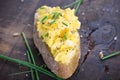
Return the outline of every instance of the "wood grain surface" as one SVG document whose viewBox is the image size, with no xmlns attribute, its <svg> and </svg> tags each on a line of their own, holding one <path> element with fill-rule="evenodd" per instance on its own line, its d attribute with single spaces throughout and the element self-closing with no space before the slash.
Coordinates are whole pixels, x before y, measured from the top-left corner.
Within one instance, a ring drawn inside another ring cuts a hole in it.
<svg viewBox="0 0 120 80">
<path fill-rule="evenodd" d="M 103 51 L 104 55 L 107 55 L 120 50 L 120 0 L 84 0 L 82 5 L 79 9 L 77 15 L 82 24 L 81 28 L 79 31 L 81 38 L 81 51 L 82 55 L 79 64 L 79 66 L 73 76 L 68 79 L 69 80 L 120 80 L 120 56 L 117 56 L 105 61 L 101 61 L 99 58 L 99 51 Z M 26 50 L 26 49 L 25 45 L 21 36 L 13 37 L 13 34 L 17 32 L 18 33 L 25 32 L 26 35 L 31 47 L 34 54 L 36 63 L 40 66 L 40 65 L 44 64 L 44 62 L 33 42 L 32 34 L 33 28 L 34 18 L 34 14 L 36 9 L 43 5 L 54 6 L 61 6 L 61 7 L 74 1 L 75 0 L 0 0 L 0 54 L 1 54 L 18 59 L 27 61 Z M 18 64 L 15 64 L 5 60 L 1 59 L 0 60 L 0 80 L 31 80 L 31 77 L 29 73 L 25 74 L 17 75 L 11 75 L 11 74 L 23 71 L 28 71 L 29 69 Z M 39 72 L 40 80 L 54 80 L 54 79 Z"/>
</svg>

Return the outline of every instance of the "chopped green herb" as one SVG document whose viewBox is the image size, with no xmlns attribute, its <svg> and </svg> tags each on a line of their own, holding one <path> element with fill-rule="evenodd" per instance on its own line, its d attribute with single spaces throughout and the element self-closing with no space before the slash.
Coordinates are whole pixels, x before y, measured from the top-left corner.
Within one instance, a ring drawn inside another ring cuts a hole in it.
<svg viewBox="0 0 120 80">
<path fill-rule="evenodd" d="M 48 37 L 49 35 L 49 33 L 47 33 L 46 32 L 45 37 Z"/>
<path fill-rule="evenodd" d="M 51 25 L 56 22 L 55 18 L 54 20 L 50 22 L 50 26 Z"/>
<path fill-rule="evenodd" d="M 67 39 L 67 38 L 66 34 L 63 36 L 66 41 Z"/>
<path fill-rule="evenodd" d="M 63 25 L 68 26 L 66 23 L 62 22 Z"/>
<path fill-rule="evenodd" d="M 52 17 L 53 19 L 57 19 L 58 17 L 62 15 L 61 13 L 57 12 L 53 12 L 53 16 Z"/>
<path fill-rule="evenodd" d="M 41 20 L 41 22 L 45 22 L 43 21 L 47 20 L 48 16 L 44 16 Z"/>
<path fill-rule="evenodd" d="M 43 6 L 41 6 L 40 9 L 45 9 L 45 7 Z"/>
</svg>

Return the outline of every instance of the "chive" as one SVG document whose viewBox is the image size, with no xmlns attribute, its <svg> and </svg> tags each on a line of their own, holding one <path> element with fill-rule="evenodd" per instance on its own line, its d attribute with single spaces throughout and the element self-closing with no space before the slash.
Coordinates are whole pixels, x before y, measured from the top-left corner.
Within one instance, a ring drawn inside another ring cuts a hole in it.
<svg viewBox="0 0 120 80">
<path fill-rule="evenodd" d="M 56 75 L 49 71 L 40 67 L 35 65 L 36 64 L 32 64 L 28 62 L 16 59 L 8 57 L 9 56 L 0 55 L 0 58 L 13 62 L 19 64 L 33 69 L 40 72 L 50 76 L 58 80 L 65 80 L 56 76 Z"/>
<path fill-rule="evenodd" d="M 77 13 L 79 6 L 82 4 L 83 0 L 79 0 L 79 1 L 80 2 L 76 3 L 75 8 L 75 13 Z"/>
<path fill-rule="evenodd" d="M 47 33 L 46 32 L 45 37 L 48 37 L 49 35 L 49 33 Z"/>
<path fill-rule="evenodd" d="M 45 7 L 43 6 L 41 6 L 40 9 L 45 9 Z"/>
<path fill-rule="evenodd" d="M 34 70 L 30 68 L 32 80 L 35 80 L 34 74 Z M 27 49 L 26 55 L 27 53 L 28 60 L 31 64 L 32 62 L 31 61 L 30 54 Z"/>
<path fill-rule="evenodd" d="M 50 26 L 51 25 L 56 22 L 55 18 L 54 20 L 50 22 Z"/>
<path fill-rule="evenodd" d="M 52 19 L 53 18 L 55 18 L 55 15 L 58 13 L 53 13 Z"/>
<path fill-rule="evenodd" d="M 75 10 L 78 4 L 77 2 L 74 6 L 74 8 Z M 78 1 L 80 0 L 75 0 Z"/>
<path fill-rule="evenodd" d="M 22 34 L 22 35 L 27 48 L 30 56 L 31 58 L 32 63 L 36 65 L 33 55 L 33 54 L 30 47 L 25 35 L 23 31 Z M 36 79 L 39 80 L 39 75 L 37 71 L 35 71 Z"/>
<path fill-rule="evenodd" d="M 24 74 L 31 72 L 32 71 L 22 71 L 24 72 L 20 72 L 9 74 L 9 76 L 12 76 Z"/>
<path fill-rule="evenodd" d="M 67 8 L 74 5 L 75 4 L 79 2 L 79 0 L 76 0 L 76 1 L 63 7 L 63 8 Z"/>
<path fill-rule="evenodd" d="M 44 16 L 41 20 L 41 22 L 45 22 L 43 21 L 47 20 L 48 16 Z"/>
<path fill-rule="evenodd" d="M 57 19 L 60 15 L 63 15 L 61 13 L 57 12 L 53 12 L 53 16 L 52 17 L 53 19 Z"/>
<path fill-rule="evenodd" d="M 67 37 L 65 33 L 64 38 L 66 41 L 67 39 Z"/>
<path fill-rule="evenodd" d="M 115 56 L 120 55 L 120 51 L 113 53 L 109 55 L 102 57 L 101 60 L 106 60 L 110 58 Z"/>
<path fill-rule="evenodd" d="M 68 26 L 66 23 L 62 22 L 63 25 Z"/>
</svg>

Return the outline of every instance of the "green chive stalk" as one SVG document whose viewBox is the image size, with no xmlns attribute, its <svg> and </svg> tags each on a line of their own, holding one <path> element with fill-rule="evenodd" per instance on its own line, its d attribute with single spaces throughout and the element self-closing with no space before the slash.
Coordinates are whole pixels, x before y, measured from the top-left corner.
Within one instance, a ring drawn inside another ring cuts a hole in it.
<svg viewBox="0 0 120 80">
<path fill-rule="evenodd" d="M 9 56 L 0 55 L 0 58 L 3 59 L 16 63 L 22 65 L 33 69 L 40 72 L 52 77 L 56 79 L 57 80 L 65 80 L 63 79 L 58 77 L 53 73 L 45 69 L 35 65 L 28 62 L 16 59 L 8 57 Z"/>
<path fill-rule="evenodd" d="M 23 31 L 22 34 L 22 35 L 27 48 L 31 58 L 32 63 L 35 65 L 36 65 L 35 60 L 33 56 L 33 54 L 30 47 L 26 37 Z M 35 71 L 36 79 L 37 80 L 39 80 L 39 75 L 37 71 Z"/>
<path fill-rule="evenodd" d="M 9 74 L 9 76 L 12 76 L 24 74 L 31 72 L 32 71 L 22 71 L 24 72 L 20 72 Z"/>
<path fill-rule="evenodd" d="M 30 68 L 30 69 L 32 80 L 35 80 L 34 74 L 34 70 Z M 32 63 L 31 60 L 30 55 L 27 49 L 26 55 L 27 53 L 28 60 L 31 64 Z"/>
<path fill-rule="evenodd" d="M 67 8 L 72 6 L 79 2 L 79 0 L 76 0 L 76 1 L 65 6 L 62 8 Z"/>
<path fill-rule="evenodd" d="M 109 55 L 102 57 L 101 60 L 106 60 L 110 58 L 115 56 L 120 55 L 120 51 L 113 53 Z"/>
<path fill-rule="evenodd" d="M 76 3 L 75 8 L 75 13 L 77 13 L 78 9 L 82 3 L 83 1 L 84 0 L 80 0 L 78 1 L 80 2 Z"/>
<path fill-rule="evenodd" d="M 47 20 L 48 16 L 44 16 L 41 20 L 41 22 L 45 22 L 43 21 Z"/>
</svg>

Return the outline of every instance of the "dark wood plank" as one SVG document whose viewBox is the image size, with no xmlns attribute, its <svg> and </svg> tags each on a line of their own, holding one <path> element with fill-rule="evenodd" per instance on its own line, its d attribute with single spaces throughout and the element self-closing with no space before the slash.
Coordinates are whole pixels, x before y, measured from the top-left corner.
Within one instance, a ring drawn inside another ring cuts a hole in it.
<svg viewBox="0 0 120 80">
<path fill-rule="evenodd" d="M 82 55 L 79 64 L 79 66 L 75 73 L 67 80 L 116 80 L 120 80 L 120 56 L 117 56 L 108 60 L 102 62 L 99 58 L 99 52 L 104 50 L 104 54 L 107 55 L 120 50 L 120 27 L 119 29 L 120 23 L 120 1 L 118 0 L 84 0 L 84 1 L 81 7 L 80 7 L 77 15 L 82 23 L 81 30 L 80 28 L 79 32 L 81 36 L 81 51 Z M 36 61 L 39 66 L 44 63 L 43 58 L 37 54 L 39 53 L 37 50 L 33 42 L 32 36 L 32 32 L 34 20 L 34 14 L 36 9 L 42 5 L 55 6 L 61 6 L 65 5 L 74 1 L 75 0 L 24 0 L 21 3 L 21 0 L 1 0 L 0 3 L 0 54 L 2 54 L 15 58 L 23 60 L 27 60 L 25 55 L 26 49 L 23 40 L 21 36 L 16 37 L 12 37 L 13 33 L 19 32 L 23 32 L 24 31 L 28 39 L 36 60 Z M 30 74 L 28 72 L 28 76 L 25 74 L 14 76 L 9 76 L 9 73 L 10 74 L 22 71 L 26 71 L 29 69 L 20 65 L 9 62 L 5 60 L 0 59 L 0 80 L 31 80 Z M 40 74 L 40 79 L 43 80 L 52 80 L 54 79 L 41 73 Z M 117 40 L 114 40 L 114 37 L 117 37 Z"/>
</svg>

